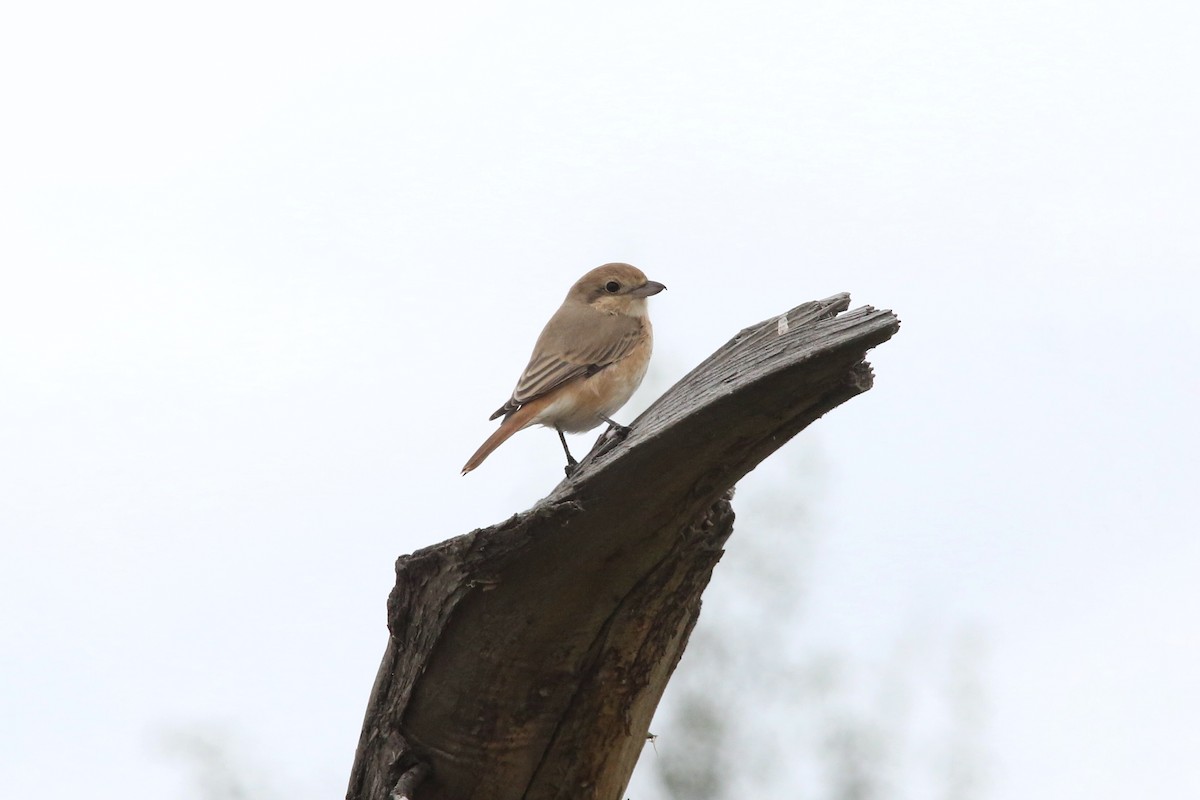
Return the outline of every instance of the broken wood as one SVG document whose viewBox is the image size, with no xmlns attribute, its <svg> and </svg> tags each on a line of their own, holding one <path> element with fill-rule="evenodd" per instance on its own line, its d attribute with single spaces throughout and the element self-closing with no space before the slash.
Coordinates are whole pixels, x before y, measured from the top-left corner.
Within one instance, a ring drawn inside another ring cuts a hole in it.
<svg viewBox="0 0 1200 800">
<path fill-rule="evenodd" d="M 890 311 L 850 307 L 848 294 L 801 305 L 784 314 L 745 329 L 676 384 L 634 422 L 628 438 L 593 449 L 574 473 L 534 507 L 492 527 L 476 530 L 397 559 L 397 582 L 388 600 L 389 640 L 368 704 L 347 795 L 350 800 L 384 800 L 401 788 L 414 800 L 620 800 L 647 737 L 650 720 L 699 614 L 701 596 L 733 527 L 732 490 L 738 480 L 810 423 L 873 384 L 865 353 L 895 334 L 900 323 Z"/>
</svg>

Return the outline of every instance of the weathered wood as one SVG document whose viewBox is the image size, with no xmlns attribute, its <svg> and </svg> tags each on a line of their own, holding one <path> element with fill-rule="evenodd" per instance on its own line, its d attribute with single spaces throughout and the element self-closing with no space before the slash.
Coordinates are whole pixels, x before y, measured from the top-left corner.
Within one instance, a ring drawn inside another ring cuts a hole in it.
<svg viewBox="0 0 1200 800">
<path fill-rule="evenodd" d="M 352 800 L 384 800 L 408 771 L 425 764 L 430 771 L 415 791 L 416 800 L 619 800 L 645 741 L 651 717 L 698 616 L 701 596 L 732 528 L 731 490 L 739 479 L 811 422 L 872 385 L 865 352 L 895 334 L 899 324 L 893 313 L 865 307 L 848 312 L 848 294 L 806 304 L 743 331 L 686 376 L 637 419 L 627 440 L 592 451 L 576 473 L 526 513 L 400 558 L 388 607 L 389 641 L 369 702 L 347 796 Z"/>
</svg>

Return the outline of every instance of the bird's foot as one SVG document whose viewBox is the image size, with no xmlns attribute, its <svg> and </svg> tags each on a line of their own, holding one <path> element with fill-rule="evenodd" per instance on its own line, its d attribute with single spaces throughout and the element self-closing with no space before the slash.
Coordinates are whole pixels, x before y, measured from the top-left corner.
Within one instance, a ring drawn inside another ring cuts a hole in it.
<svg viewBox="0 0 1200 800">
<path fill-rule="evenodd" d="M 601 436 L 597 443 L 598 446 L 601 441 L 611 438 L 615 438 L 616 443 L 622 441 L 632 432 L 630 427 L 621 425 L 615 421 L 605 416 L 599 418 L 608 423 L 609 427 Z"/>
<path fill-rule="evenodd" d="M 632 431 L 630 427 L 620 425 L 608 419 L 609 426 L 598 438 L 592 449 L 592 457 L 599 457 L 609 452 L 626 439 Z"/>
<path fill-rule="evenodd" d="M 623 441 L 632 431 L 631 427 L 618 424 L 614 422 L 610 422 L 609 428 L 604 432 L 604 437 L 612 437 L 619 441 Z"/>
</svg>

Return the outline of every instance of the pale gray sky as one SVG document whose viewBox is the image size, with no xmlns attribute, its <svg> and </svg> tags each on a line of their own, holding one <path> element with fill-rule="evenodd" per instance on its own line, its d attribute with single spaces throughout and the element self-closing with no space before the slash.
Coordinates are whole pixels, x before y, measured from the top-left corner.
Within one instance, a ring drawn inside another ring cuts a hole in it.
<svg viewBox="0 0 1200 800">
<path fill-rule="evenodd" d="M 507 396 L 540 327 L 577 275 L 606 260 L 630 260 L 671 289 L 651 301 L 658 346 L 647 385 L 621 417 L 628 418 L 742 326 L 838 290 L 900 313 L 903 331 L 874 355 L 878 384 L 788 446 L 820 461 L 819 544 L 807 582 L 806 637 L 872 658 L 915 629 L 978 630 L 984 646 L 989 799 L 1200 795 L 1200 657 L 1197 517 L 1198 275 L 1200 10 L 1185 2 L 779 3 L 431 4 L 120 3 L 27 3 L 0 16 L 0 271 L 0 591 L 5 611 L 0 623 L 0 794 L 9 797 L 187 797 L 187 776 L 161 752 L 163 731 L 200 726 L 228 732 L 252 765 L 291 798 L 340 797 L 385 635 L 384 610 L 394 556 L 501 519 L 542 497 L 562 475 L 557 437 L 543 430 L 521 433 L 467 479 L 457 469 L 492 428 L 485 418 Z M 787 451 L 744 482 L 745 492 L 787 492 Z"/>
</svg>

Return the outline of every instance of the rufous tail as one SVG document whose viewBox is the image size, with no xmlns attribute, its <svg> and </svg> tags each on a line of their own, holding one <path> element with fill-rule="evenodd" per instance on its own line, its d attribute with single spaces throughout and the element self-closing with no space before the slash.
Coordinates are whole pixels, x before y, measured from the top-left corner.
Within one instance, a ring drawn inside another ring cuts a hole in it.
<svg viewBox="0 0 1200 800">
<path fill-rule="evenodd" d="M 528 425 L 535 414 L 540 411 L 543 403 L 535 403 L 522 406 L 505 418 L 497 430 L 492 433 L 470 458 L 462 470 L 462 476 L 478 467 L 489 455 L 515 433 Z"/>
</svg>

